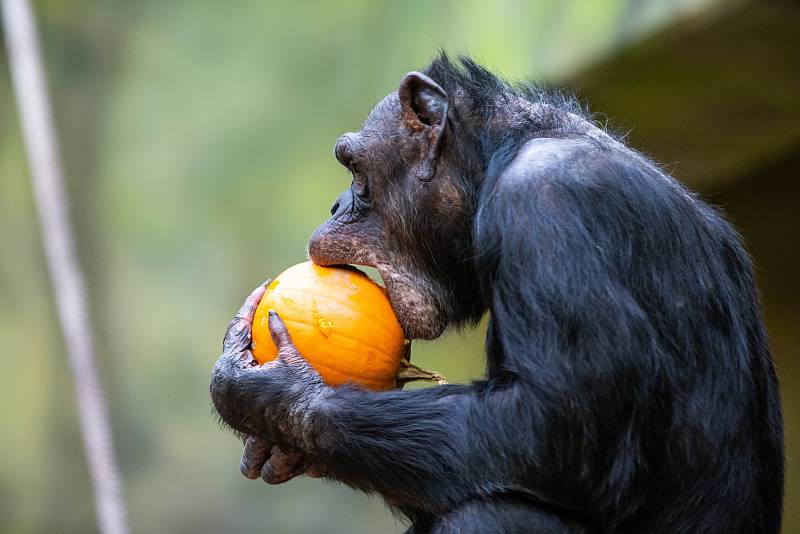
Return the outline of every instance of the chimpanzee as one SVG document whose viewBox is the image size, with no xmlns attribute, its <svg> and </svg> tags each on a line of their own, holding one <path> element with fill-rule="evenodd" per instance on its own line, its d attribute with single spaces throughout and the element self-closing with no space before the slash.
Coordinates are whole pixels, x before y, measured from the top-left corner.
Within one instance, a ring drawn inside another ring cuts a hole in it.
<svg viewBox="0 0 800 534">
<path fill-rule="evenodd" d="M 575 99 L 531 85 L 508 83 L 464 56 L 455 61 L 442 54 L 423 72 L 411 72 L 369 115 L 360 132 L 344 134 L 335 145 L 335 156 L 352 173 L 352 184 L 333 205 L 331 218 L 314 232 L 307 252 L 320 265 L 355 264 L 377 267 L 407 338 L 433 339 L 450 326 L 474 325 L 488 312 L 486 378 L 471 384 L 375 392 L 354 386 L 328 387 L 295 349 L 281 319 L 273 313 L 268 321 L 281 357 L 264 368 L 256 365 L 249 351 L 251 317 L 264 288 L 254 291 L 230 325 L 211 383 L 212 399 L 222 420 L 246 439 L 241 468 L 246 476 L 277 483 L 300 473 L 323 476 L 383 497 L 389 506 L 412 521 L 410 532 L 778 533 L 782 514 L 783 472 L 782 418 L 776 377 L 761 316 L 751 262 L 731 224 L 648 159 L 596 125 Z"/>
</svg>

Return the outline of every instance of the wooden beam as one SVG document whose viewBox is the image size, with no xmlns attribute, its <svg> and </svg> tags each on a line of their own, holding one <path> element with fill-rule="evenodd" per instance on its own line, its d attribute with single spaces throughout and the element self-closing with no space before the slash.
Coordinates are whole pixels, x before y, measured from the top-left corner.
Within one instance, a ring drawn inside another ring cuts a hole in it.
<svg viewBox="0 0 800 534">
<path fill-rule="evenodd" d="M 757 167 L 787 156 L 800 147 L 800 4 L 792 1 L 754 0 L 681 21 L 664 31 L 628 47 L 618 54 L 578 75 L 569 82 L 595 110 L 607 116 L 612 124 L 624 131 L 630 130 L 630 142 L 669 166 L 677 177 L 700 189 L 721 187 L 751 173 Z"/>
</svg>

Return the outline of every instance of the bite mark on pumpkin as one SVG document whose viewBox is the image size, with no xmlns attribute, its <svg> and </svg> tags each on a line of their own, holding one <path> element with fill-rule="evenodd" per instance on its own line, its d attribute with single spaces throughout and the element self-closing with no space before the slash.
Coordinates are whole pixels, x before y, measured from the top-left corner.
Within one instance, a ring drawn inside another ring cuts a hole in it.
<svg viewBox="0 0 800 534">
<path fill-rule="evenodd" d="M 321 314 L 319 310 L 315 301 L 312 301 L 311 309 L 315 322 L 316 326 L 321 333 L 326 337 L 330 337 L 334 326 L 334 322 Z"/>
</svg>

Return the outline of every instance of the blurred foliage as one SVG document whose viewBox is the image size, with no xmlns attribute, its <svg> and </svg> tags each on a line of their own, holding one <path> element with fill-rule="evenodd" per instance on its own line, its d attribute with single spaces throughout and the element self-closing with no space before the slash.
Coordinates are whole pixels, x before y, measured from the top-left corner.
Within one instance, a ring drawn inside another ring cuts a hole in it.
<svg viewBox="0 0 800 534">
<path fill-rule="evenodd" d="M 36 2 L 82 259 L 89 279 L 93 313 L 133 529 L 138 532 L 393 532 L 402 528 L 377 499 L 315 480 L 299 479 L 279 488 L 245 480 L 237 472 L 240 443 L 215 425 L 207 392 L 208 377 L 228 321 L 248 291 L 265 278 L 304 258 L 307 239 L 349 179 L 331 155 L 334 140 L 345 131 L 355 129 L 374 103 L 394 88 L 404 73 L 424 66 L 438 48 L 469 52 L 490 67 L 513 77 L 563 74 L 681 12 L 701 7 L 710 1 L 549 1 L 332 2 L 51 0 Z M 0 329 L 6 371 L 0 377 L 4 408 L 0 413 L 0 532 L 92 532 L 96 528 L 68 372 L 50 295 L 4 53 L 0 70 Z M 416 346 L 414 360 L 459 382 L 483 375 L 482 328 Z"/>
</svg>

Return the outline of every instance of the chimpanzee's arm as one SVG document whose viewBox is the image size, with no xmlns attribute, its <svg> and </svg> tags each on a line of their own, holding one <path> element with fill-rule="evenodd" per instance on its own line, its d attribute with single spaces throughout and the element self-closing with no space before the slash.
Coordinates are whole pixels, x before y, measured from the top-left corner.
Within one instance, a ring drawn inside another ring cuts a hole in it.
<svg viewBox="0 0 800 534">
<path fill-rule="evenodd" d="M 476 246 L 491 298 L 487 381 L 465 386 L 443 386 L 411 391 L 371 392 L 352 387 L 328 388 L 294 348 L 279 317 L 270 317 L 270 329 L 281 352 L 276 364 L 268 369 L 222 361 L 219 365 L 215 401 L 224 420 L 239 431 L 300 449 L 335 479 L 381 496 L 413 518 L 442 513 L 463 500 L 500 491 L 521 489 L 540 501 L 566 509 L 614 507 L 604 496 L 648 492 L 645 451 L 661 449 L 665 440 L 676 438 L 649 420 L 673 404 L 679 383 L 664 387 L 663 375 L 688 376 L 690 361 L 679 371 L 670 368 L 678 361 L 663 354 L 653 318 L 662 302 L 634 297 L 632 292 L 663 278 L 661 265 L 678 261 L 687 236 L 680 234 L 680 225 L 694 215 L 692 201 L 649 167 L 613 148 L 598 151 L 590 142 L 544 139 L 531 142 L 504 174 L 485 186 L 475 224 Z M 651 187 L 657 179 L 655 191 L 663 197 L 645 205 L 637 188 Z M 674 202 L 672 218 L 664 218 L 663 202 Z M 656 258 L 636 255 L 641 248 Z M 687 292 L 679 298 L 695 298 Z"/>
<path fill-rule="evenodd" d="M 530 444 L 514 442 L 511 450 L 505 442 L 518 424 L 523 436 L 532 434 L 531 402 L 520 403 L 518 388 L 511 383 L 500 385 L 484 382 L 471 385 L 446 385 L 416 390 L 372 392 L 353 386 L 328 387 L 295 349 L 280 318 L 272 313 L 269 325 L 279 349 L 279 358 L 269 367 L 252 366 L 248 352 L 226 352 L 216 366 L 212 383 L 212 397 L 222 418 L 236 430 L 269 443 L 279 443 L 282 449 L 303 451 L 307 464 L 321 466 L 327 476 L 367 491 L 378 493 L 412 517 L 440 513 L 466 498 L 489 493 L 493 490 L 521 483 L 524 463 Z M 505 462 L 513 462 L 515 468 L 509 471 Z"/>
<path fill-rule="evenodd" d="M 391 504 L 442 510 L 455 501 L 508 488 L 523 488 L 540 500 L 567 509 L 587 509 L 591 500 L 631 491 L 647 494 L 644 452 L 673 438 L 667 433 L 655 435 L 653 421 L 674 398 L 676 385 L 670 391 L 661 381 L 666 368 L 677 364 L 663 352 L 654 320 L 659 302 L 634 297 L 632 292 L 652 283 L 667 262 L 677 262 L 688 237 L 680 235 L 682 224 L 696 215 L 694 201 L 634 154 L 580 140 L 542 139 L 529 142 L 503 174 L 484 186 L 474 236 L 491 297 L 487 353 L 489 380 L 477 384 L 381 393 L 346 388 L 328 389 L 311 413 L 312 451 L 333 477 L 363 489 L 383 494 Z M 661 248 L 655 258 L 636 257 L 638 250 Z M 650 206 L 642 201 L 640 189 L 655 189 Z M 629 275 L 625 262 L 639 262 Z"/>
<path fill-rule="evenodd" d="M 488 393 L 486 383 L 470 386 L 447 385 L 415 390 L 374 393 L 361 389 L 345 387 L 328 389 L 313 416 L 314 434 L 312 457 L 317 457 L 333 478 L 366 491 L 380 493 L 390 503 L 401 508 L 423 509 L 432 513 L 441 512 L 469 495 L 476 496 L 490 483 L 501 484 L 504 474 L 485 462 L 485 456 L 502 444 L 485 435 L 487 428 L 481 428 L 481 415 L 492 411 L 491 403 L 499 402 L 499 396 Z"/>
</svg>

